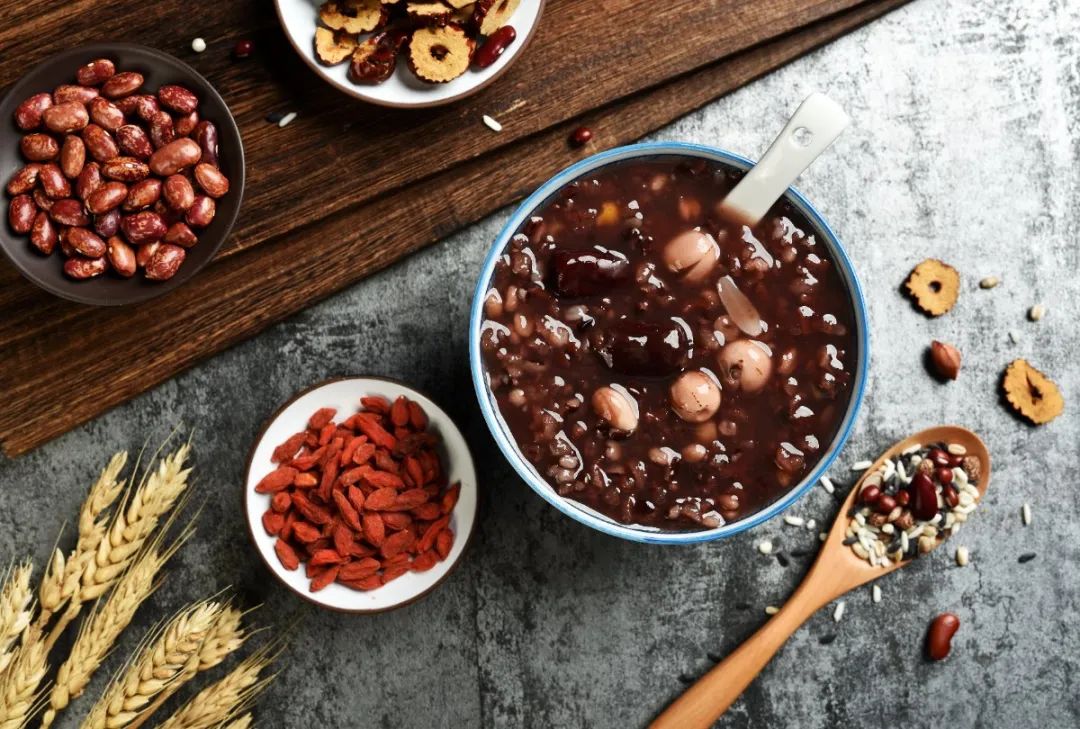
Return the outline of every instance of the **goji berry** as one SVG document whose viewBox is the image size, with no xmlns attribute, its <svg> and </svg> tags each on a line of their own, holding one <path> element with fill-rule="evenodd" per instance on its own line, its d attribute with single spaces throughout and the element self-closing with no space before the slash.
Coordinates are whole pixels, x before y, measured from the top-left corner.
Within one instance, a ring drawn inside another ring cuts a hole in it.
<svg viewBox="0 0 1080 729">
<path fill-rule="evenodd" d="M 381 547 L 385 538 L 385 526 L 381 518 L 377 513 L 369 512 L 365 512 L 362 516 L 363 534 L 366 541 L 374 547 L 378 548 Z"/>
<path fill-rule="evenodd" d="M 276 512 L 283 514 L 289 510 L 292 500 L 290 494 L 285 491 L 279 491 L 271 499 L 271 509 Z"/>
<path fill-rule="evenodd" d="M 365 508 L 374 511 L 388 510 L 393 508 L 397 499 L 397 490 L 388 487 L 386 488 L 380 488 L 367 496 L 365 500 Z"/>
<path fill-rule="evenodd" d="M 287 570 L 296 570 L 299 565 L 299 559 L 296 553 L 290 545 L 279 538 L 275 543 L 275 552 L 283 566 Z"/>
<path fill-rule="evenodd" d="M 306 522 L 298 521 L 293 524 L 293 533 L 298 541 L 305 543 L 312 543 L 321 538 L 321 531 L 314 526 Z"/>
<path fill-rule="evenodd" d="M 318 410 L 309 418 L 308 427 L 314 430 L 320 430 L 332 420 L 337 412 L 335 408 L 326 407 Z"/>
<path fill-rule="evenodd" d="M 272 462 L 279 463 L 292 459 L 304 443 L 307 433 L 302 431 L 291 436 L 285 441 L 276 447 L 271 457 Z"/>
<path fill-rule="evenodd" d="M 267 510 L 262 517 L 262 523 L 265 530 L 269 535 L 274 536 L 278 535 L 284 524 L 284 517 L 282 514 L 272 510 Z"/>
<path fill-rule="evenodd" d="M 439 531 L 435 539 L 435 549 L 441 559 L 446 559 L 450 552 L 453 544 L 454 538 L 453 532 L 445 528 Z"/>
<path fill-rule="evenodd" d="M 409 410 L 406 398 L 400 395 L 394 402 L 390 410 L 390 420 L 394 426 L 399 427 L 406 425 L 409 421 Z"/>
<path fill-rule="evenodd" d="M 318 576 L 311 580 L 309 587 L 309 592 L 316 592 L 323 589 L 337 579 L 340 567 L 336 565 L 323 572 Z"/>
<path fill-rule="evenodd" d="M 273 493 L 282 490 L 291 484 L 297 473 L 296 469 L 289 466 L 280 466 L 262 478 L 256 486 L 254 490 L 258 493 Z"/>
</svg>

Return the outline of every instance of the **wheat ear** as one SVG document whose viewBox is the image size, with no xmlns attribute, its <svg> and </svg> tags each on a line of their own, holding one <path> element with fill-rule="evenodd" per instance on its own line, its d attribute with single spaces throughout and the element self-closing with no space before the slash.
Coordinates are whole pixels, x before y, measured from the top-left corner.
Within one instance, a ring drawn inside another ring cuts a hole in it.
<svg viewBox="0 0 1080 729">
<path fill-rule="evenodd" d="M 172 454 L 162 458 L 156 470 L 147 472 L 135 490 L 127 494 L 107 530 L 98 541 L 94 553 L 78 567 L 82 585 L 71 597 L 66 610 L 50 632 L 48 646 L 52 645 L 70 622 L 79 614 L 82 605 L 103 595 L 121 576 L 150 539 L 162 517 L 172 508 L 187 489 L 190 470 L 184 467 L 191 447 L 186 443 Z"/>
<path fill-rule="evenodd" d="M 98 546 L 105 536 L 109 510 L 124 489 L 125 483 L 119 476 L 127 461 L 128 455 L 125 451 L 114 455 L 91 487 L 81 507 L 78 522 L 78 536 L 75 548 L 66 559 L 61 550 L 56 549 L 39 589 L 39 603 L 41 610 L 36 624 L 43 630 L 52 616 L 65 606 L 79 590 L 81 578 L 87 566 L 93 559 Z"/>
<path fill-rule="evenodd" d="M 253 718 L 251 712 L 244 714 L 236 719 L 220 725 L 222 729 L 250 729 L 253 725 Z"/>
<path fill-rule="evenodd" d="M 190 535 L 192 530 L 189 526 L 168 548 L 163 548 L 162 543 L 167 526 L 145 549 L 130 568 L 119 580 L 103 604 L 98 604 L 82 625 L 69 656 L 60 667 L 48 700 L 49 705 L 42 718 L 42 728 L 50 726 L 56 718 L 56 714 L 82 693 L 93 674 L 107 655 L 116 639 L 127 626 L 141 603 L 154 592 L 159 583 L 157 577 L 161 568 Z"/>
<path fill-rule="evenodd" d="M 0 675 L 0 729 L 21 729 L 38 707 L 38 702 L 41 697 L 39 686 L 47 670 L 47 648 L 39 632 L 29 625 L 23 631 L 21 645 L 14 652 L 8 665 Z"/>
<path fill-rule="evenodd" d="M 103 696 L 95 705 L 83 725 L 84 729 L 118 729 L 139 724 L 152 713 L 158 699 L 170 695 L 198 670 L 202 648 L 223 616 L 226 606 L 217 601 L 203 601 L 182 611 L 157 630 L 151 632 L 143 646 L 118 674 Z"/>
<path fill-rule="evenodd" d="M 231 720 L 240 712 L 245 711 L 255 697 L 273 679 L 273 675 L 261 678 L 261 674 L 276 658 L 280 652 L 280 643 L 273 643 L 262 647 L 244 660 L 222 679 L 208 686 L 161 724 L 156 729 L 211 729 Z"/>
<path fill-rule="evenodd" d="M 28 625 L 32 616 L 30 580 L 33 565 L 27 560 L 16 566 L 9 566 L 5 571 L 3 577 L 3 586 L 0 590 L 0 672 L 8 665 L 14 656 L 13 643 Z"/>
</svg>

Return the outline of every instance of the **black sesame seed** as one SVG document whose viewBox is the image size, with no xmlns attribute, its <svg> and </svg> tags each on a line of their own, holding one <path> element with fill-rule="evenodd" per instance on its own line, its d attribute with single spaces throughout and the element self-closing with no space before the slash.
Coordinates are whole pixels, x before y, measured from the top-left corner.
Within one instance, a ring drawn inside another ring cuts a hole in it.
<svg viewBox="0 0 1080 729">
<path fill-rule="evenodd" d="M 694 683 L 694 678 L 686 674 L 680 674 L 678 678 L 679 681 L 684 684 L 690 684 Z"/>
<path fill-rule="evenodd" d="M 819 637 L 819 643 L 822 645 L 828 645 L 832 643 L 836 640 L 837 636 L 836 634 L 827 634 Z"/>
<path fill-rule="evenodd" d="M 285 117 L 286 113 L 279 111 L 275 111 L 268 114 L 265 118 L 266 121 L 273 124 L 277 124 Z"/>
<path fill-rule="evenodd" d="M 792 557 L 799 558 L 810 556 L 814 553 L 810 550 L 801 550 L 794 550 L 790 553 Z"/>
<path fill-rule="evenodd" d="M 717 654 L 709 651 L 706 655 L 709 660 L 714 663 L 718 663 L 722 661 L 723 657 Z"/>
<path fill-rule="evenodd" d="M 858 537 L 852 536 L 844 539 L 842 545 L 849 546 L 857 542 L 858 542 Z"/>
<path fill-rule="evenodd" d="M 787 557 L 781 552 L 776 553 L 776 558 L 778 562 L 781 566 L 785 568 L 789 566 L 789 561 Z"/>
<path fill-rule="evenodd" d="M 1018 557 L 1018 562 L 1022 564 L 1030 561 L 1036 558 L 1036 553 L 1029 552 L 1023 554 Z"/>
<path fill-rule="evenodd" d="M 741 610 L 749 610 L 752 606 L 748 603 L 744 602 L 740 602 L 735 605 L 736 609 Z"/>
</svg>

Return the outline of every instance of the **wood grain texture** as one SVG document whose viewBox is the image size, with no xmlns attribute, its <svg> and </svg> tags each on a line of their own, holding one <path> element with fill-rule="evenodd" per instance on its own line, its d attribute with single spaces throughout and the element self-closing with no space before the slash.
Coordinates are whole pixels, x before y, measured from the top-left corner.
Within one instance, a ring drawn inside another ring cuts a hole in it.
<svg viewBox="0 0 1080 729">
<path fill-rule="evenodd" d="M 222 91 L 243 131 L 248 162 L 248 185 L 237 231 L 212 265 L 179 291 L 132 309 L 93 309 L 55 299 L 24 282 L 10 266 L 0 267 L 0 387 L 8 406 L 0 415 L 0 439 L 7 454 L 20 454 L 128 399 L 214 353 L 520 197 L 552 173 L 584 154 L 568 149 L 564 139 L 574 124 L 589 123 L 605 147 L 628 142 L 907 1 L 866 0 L 862 2 L 726 1 L 669 3 L 665 22 L 681 32 L 626 44 L 625 31 L 648 14 L 655 29 L 655 2 L 553 0 L 532 47 L 498 83 L 475 98 L 436 112 L 386 111 L 358 104 L 320 83 L 294 55 L 275 24 L 253 32 L 243 24 L 255 17 L 274 19 L 265 3 L 238 2 L 209 5 L 203 27 L 245 29 L 210 40 L 211 48 L 194 63 Z M 132 18 L 131 3 L 74 2 L 65 12 L 85 11 L 103 30 L 94 34 L 156 45 L 191 61 L 187 38 L 164 38 L 179 12 L 170 1 L 140 7 L 156 19 Z M 14 0 L 0 0 L 0 44 L 39 59 L 56 48 L 29 45 L 3 21 Z M 227 61 L 233 39 L 253 34 L 262 51 L 244 63 Z M 282 130 L 261 118 L 273 109 L 298 110 L 298 120 Z M 38 7 L 29 12 L 31 26 L 60 22 L 59 7 Z M 22 65 L 6 53 L 0 61 L 0 77 L 13 81 Z M 597 9 L 620 16 L 621 41 L 607 35 L 611 14 L 600 24 Z M 503 122 L 505 133 L 495 135 L 476 121 L 485 112 Z M 610 55 L 594 52 L 605 43 L 612 44 Z M 715 34 L 691 32 L 705 23 Z"/>
</svg>

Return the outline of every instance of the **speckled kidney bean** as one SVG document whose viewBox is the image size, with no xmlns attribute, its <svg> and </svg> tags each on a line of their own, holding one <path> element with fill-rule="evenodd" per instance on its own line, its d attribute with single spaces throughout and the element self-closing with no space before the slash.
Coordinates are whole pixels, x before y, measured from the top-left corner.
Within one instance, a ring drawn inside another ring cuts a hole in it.
<svg viewBox="0 0 1080 729">
<path fill-rule="evenodd" d="M 121 214 L 119 209 L 115 208 L 105 213 L 94 216 L 94 231 L 104 238 L 108 238 L 117 234 L 120 228 Z"/>
<path fill-rule="evenodd" d="M 71 188 L 70 184 L 58 165 L 54 163 L 48 163 L 42 166 L 39 176 L 39 182 L 46 195 L 51 198 L 56 199 L 69 197 L 71 193 Z"/>
<path fill-rule="evenodd" d="M 77 280 L 84 280 L 103 274 L 107 268 L 107 260 L 103 257 L 91 259 L 86 258 L 72 257 L 65 262 L 63 268 L 65 274 L 70 277 Z"/>
<path fill-rule="evenodd" d="M 49 215 L 53 221 L 62 225 L 71 226 L 84 226 L 89 224 L 89 219 L 84 210 L 81 202 L 71 198 L 65 198 L 54 202 L 49 211 Z"/>
<path fill-rule="evenodd" d="M 195 168 L 194 172 L 195 180 L 203 191 L 209 196 L 215 198 L 219 198 L 228 193 L 230 187 L 228 178 L 216 167 L 207 163 L 199 163 Z"/>
<path fill-rule="evenodd" d="M 194 232 L 188 225 L 182 222 L 176 222 L 169 226 L 164 238 L 164 242 L 188 248 L 194 246 L 198 240 Z"/>
<path fill-rule="evenodd" d="M 198 144 L 202 153 L 200 161 L 217 166 L 219 164 L 218 151 L 219 144 L 216 126 L 212 122 L 204 120 L 197 125 L 194 132 L 194 138 Z"/>
<path fill-rule="evenodd" d="M 92 99 L 99 96 L 99 92 L 97 88 L 74 85 L 61 85 L 55 89 L 52 96 L 54 104 L 58 105 L 66 103 L 76 103 L 84 105 L 89 103 Z"/>
<path fill-rule="evenodd" d="M 159 241 L 153 241 L 141 245 L 136 248 L 136 260 L 137 266 L 145 268 L 145 267 L 155 252 L 163 244 Z"/>
<path fill-rule="evenodd" d="M 134 245 L 138 245 L 153 241 L 161 240 L 167 231 L 167 227 L 160 215 L 151 211 L 144 211 L 122 218 L 121 223 L 121 230 L 128 241 Z"/>
<path fill-rule="evenodd" d="M 167 176 L 175 174 L 195 164 L 200 161 L 201 151 L 200 146 L 193 140 L 186 138 L 182 138 L 173 141 L 158 149 L 151 157 L 149 163 L 150 170 L 158 175 Z"/>
<path fill-rule="evenodd" d="M 955 614 L 949 613 L 943 613 L 934 618 L 929 627 L 926 644 L 927 654 L 930 659 L 936 661 L 942 660 L 948 656 L 951 650 L 951 641 L 960 626 L 959 618 Z"/>
<path fill-rule="evenodd" d="M 42 133 L 34 133 L 24 136 L 20 141 L 20 150 L 26 159 L 37 162 L 55 160 L 59 154 L 59 145 L 53 137 Z"/>
<path fill-rule="evenodd" d="M 97 190 L 87 197 L 85 202 L 87 210 L 93 214 L 102 214 L 114 209 L 121 205 L 128 195 L 128 188 L 123 182 L 111 181 L 103 184 Z"/>
<path fill-rule="evenodd" d="M 79 84 L 85 86 L 96 86 L 101 84 L 106 81 L 114 75 L 116 71 L 113 61 L 103 58 L 99 58 L 91 61 L 79 68 L 76 72 L 76 79 Z"/>
<path fill-rule="evenodd" d="M 117 157 L 120 153 L 117 144 L 110 133 L 103 128 L 95 124 L 90 124 L 82 131 L 82 138 L 91 157 L 100 163 L 104 163 Z"/>
<path fill-rule="evenodd" d="M 104 177 L 125 182 L 135 182 L 147 177 L 150 170 L 146 163 L 132 157 L 116 157 L 102 164 L 101 171 Z"/>
<path fill-rule="evenodd" d="M 127 124 L 117 129 L 116 137 L 119 148 L 124 154 L 144 161 L 149 159 L 153 152 L 153 148 L 144 130 L 137 125 Z"/>
<path fill-rule="evenodd" d="M 198 124 L 200 120 L 197 110 L 189 114 L 177 117 L 174 121 L 174 131 L 177 137 L 182 137 L 190 136 Z"/>
<path fill-rule="evenodd" d="M 76 179 L 81 172 L 86 162 L 86 146 L 80 137 L 73 135 L 67 135 L 61 147 L 60 156 L 60 167 L 64 175 L 71 179 Z"/>
<path fill-rule="evenodd" d="M 111 99 L 119 98 L 130 95 L 141 87 L 145 79 L 140 73 L 127 71 L 118 73 L 108 79 L 101 87 L 101 94 Z"/>
<path fill-rule="evenodd" d="M 124 211 L 136 211 L 145 209 L 156 203 L 161 196 L 162 190 L 162 183 L 160 179 L 154 178 L 147 178 L 131 186 L 122 207 Z"/>
<path fill-rule="evenodd" d="M 149 130 L 149 137 L 155 149 L 159 149 L 174 141 L 176 137 L 174 124 L 171 116 L 166 111 L 160 111 L 155 114 L 147 121 Z"/>
<path fill-rule="evenodd" d="M 193 203 L 186 213 L 185 220 L 189 226 L 196 228 L 204 228 L 210 225 L 216 213 L 216 205 L 214 199 L 207 196 L 200 195 L 195 198 Z"/>
<path fill-rule="evenodd" d="M 72 227 L 67 232 L 67 241 L 78 253 L 89 258 L 98 258 L 105 255 L 106 250 L 105 243 L 98 235 L 86 228 L 80 227 Z"/>
<path fill-rule="evenodd" d="M 31 197 L 25 194 L 14 196 L 9 204 L 8 221 L 13 231 L 18 234 L 25 234 L 30 232 L 38 210 Z"/>
<path fill-rule="evenodd" d="M 27 193 L 31 191 L 36 183 L 41 169 L 41 164 L 37 163 L 29 163 L 17 171 L 8 182 L 6 188 L 7 193 L 12 196 Z"/>
<path fill-rule="evenodd" d="M 109 262 L 116 273 L 124 277 L 130 277 L 134 275 L 137 268 L 137 264 L 134 250 L 120 238 L 114 235 L 106 241 L 107 255 Z"/>
<path fill-rule="evenodd" d="M 72 101 L 53 105 L 42 113 L 42 120 L 46 128 L 55 133 L 62 134 L 78 131 L 86 127 L 89 122 L 89 115 L 83 103 Z"/>
<path fill-rule="evenodd" d="M 32 131 L 41 125 L 43 112 L 54 104 L 51 95 L 47 93 L 39 93 L 31 96 L 23 101 L 16 109 L 14 116 L 16 124 L 22 131 Z"/>
<path fill-rule="evenodd" d="M 124 113 L 114 104 L 108 100 L 102 97 L 98 97 L 91 100 L 88 105 L 88 110 L 91 121 L 109 132 L 115 132 L 124 124 L 125 118 Z"/>
<path fill-rule="evenodd" d="M 45 255 L 50 255 L 55 248 L 58 238 L 56 229 L 46 212 L 40 211 L 35 216 L 30 233 L 30 242 L 38 251 Z"/>
<path fill-rule="evenodd" d="M 48 197 L 40 186 L 34 188 L 31 194 L 33 200 L 36 206 L 41 210 L 50 211 L 55 201 L 54 199 Z"/>
<path fill-rule="evenodd" d="M 169 109 L 182 115 L 189 114 L 195 111 L 198 106 L 198 98 L 193 92 L 181 86 L 173 84 L 168 84 L 160 87 L 157 94 L 160 104 Z"/>
<path fill-rule="evenodd" d="M 76 196 L 81 200 L 85 201 L 102 183 L 102 177 L 99 164 L 95 161 L 91 161 L 86 164 L 76 181 L 75 190 Z"/>
<path fill-rule="evenodd" d="M 172 278 L 178 271 L 186 256 L 185 250 L 178 246 L 166 243 L 159 246 L 150 257 L 145 266 L 145 275 L 149 280 L 162 281 Z"/>
<path fill-rule="evenodd" d="M 183 212 L 190 208 L 195 198 L 194 188 L 189 180 L 181 175 L 175 174 L 166 178 L 163 189 L 163 195 L 165 200 L 172 209 Z"/>
</svg>

